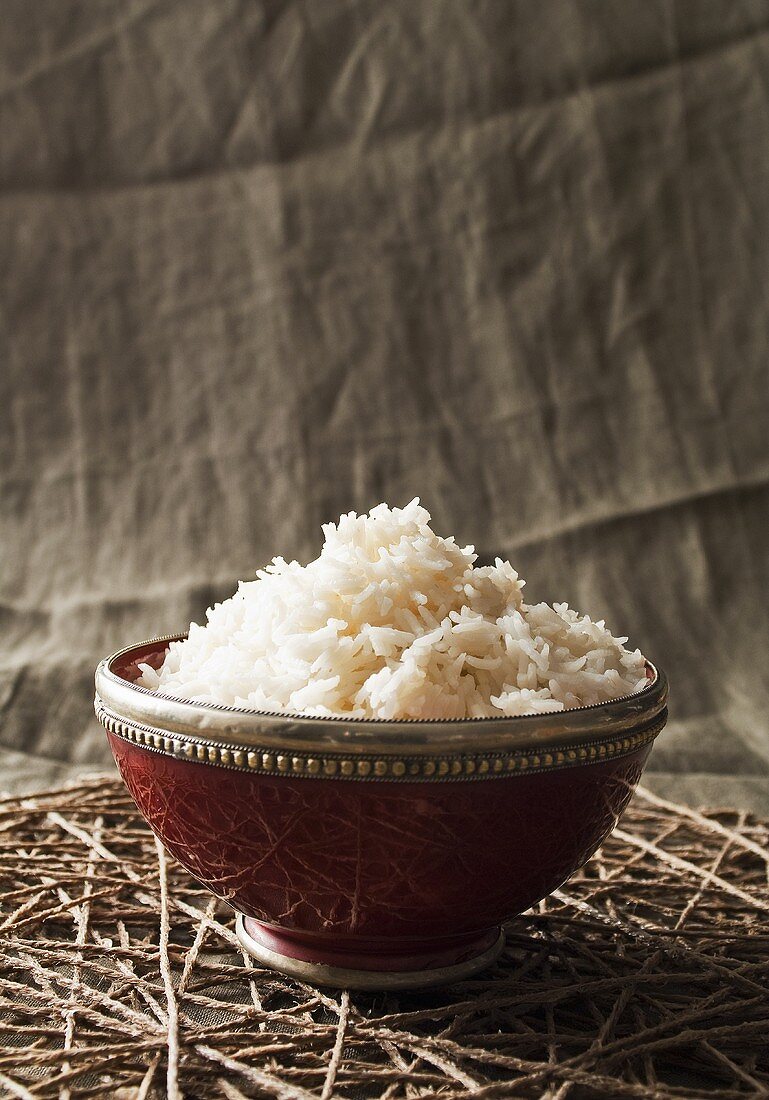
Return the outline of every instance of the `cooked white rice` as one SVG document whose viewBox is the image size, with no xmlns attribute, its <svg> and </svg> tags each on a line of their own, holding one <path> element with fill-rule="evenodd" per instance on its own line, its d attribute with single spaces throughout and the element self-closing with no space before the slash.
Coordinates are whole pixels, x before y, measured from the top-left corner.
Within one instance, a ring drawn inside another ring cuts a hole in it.
<svg viewBox="0 0 769 1100">
<path fill-rule="evenodd" d="M 403 509 L 379 505 L 366 516 L 352 512 L 323 527 L 325 542 L 319 557 L 307 566 L 277 558 L 251 582 L 241 582 L 234 596 L 208 610 L 206 626 L 192 624 L 186 641 L 172 643 L 159 672 L 143 664 L 141 685 L 181 698 L 274 712 L 369 718 L 439 718 L 494 717 L 564 710 L 631 694 L 646 685 L 644 658 L 638 650 L 631 652 L 599 622 L 573 612 L 566 604 L 525 604 L 522 599 L 523 582 L 509 563 L 498 559 L 492 567 L 475 568 L 473 546 L 459 548 L 453 538 L 440 538 L 429 526 L 430 516 L 416 498 Z"/>
</svg>

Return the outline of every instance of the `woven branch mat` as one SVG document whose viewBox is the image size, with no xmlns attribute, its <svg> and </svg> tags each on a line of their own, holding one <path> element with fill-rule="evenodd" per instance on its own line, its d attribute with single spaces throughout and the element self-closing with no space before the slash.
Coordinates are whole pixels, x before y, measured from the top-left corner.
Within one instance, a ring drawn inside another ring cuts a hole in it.
<svg viewBox="0 0 769 1100">
<path fill-rule="evenodd" d="M 191 880 L 159 847 L 121 785 L 110 778 L 28 797 L 0 800 L 0 1095 L 18 1097 L 275 1097 L 282 1098 L 537 1097 L 769 1097 L 769 823 L 729 809 L 697 812 L 640 791 L 619 827 L 592 861 L 561 890 L 507 927 L 507 951 L 488 973 L 437 992 L 390 995 L 325 992 L 252 965 L 236 944 L 231 912 Z"/>
</svg>

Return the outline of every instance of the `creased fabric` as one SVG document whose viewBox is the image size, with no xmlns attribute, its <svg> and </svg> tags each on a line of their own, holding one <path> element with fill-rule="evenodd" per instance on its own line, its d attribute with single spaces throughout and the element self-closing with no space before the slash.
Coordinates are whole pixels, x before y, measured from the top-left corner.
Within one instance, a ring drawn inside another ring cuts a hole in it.
<svg viewBox="0 0 769 1100">
<path fill-rule="evenodd" d="M 769 471 L 769 17 L 765 3 L 728 0 L 702 5 L 607 2 L 424 3 L 327 0 L 321 3 L 5 1 L 0 42 L 0 745 L 14 753 L 74 767 L 105 763 L 104 739 L 91 714 L 91 669 L 101 655 L 133 640 L 179 629 L 277 553 L 308 560 L 320 546 L 319 524 L 349 510 L 421 496 L 440 530 L 509 558 L 529 579 L 529 598 L 569 601 L 627 635 L 671 674 L 673 721 L 655 751 L 651 768 L 685 776 L 690 800 L 721 776 L 745 777 L 756 809 L 769 809 L 769 681 L 766 677 Z M 1 786 L 11 784 L 17 756 L 6 755 Z"/>
</svg>

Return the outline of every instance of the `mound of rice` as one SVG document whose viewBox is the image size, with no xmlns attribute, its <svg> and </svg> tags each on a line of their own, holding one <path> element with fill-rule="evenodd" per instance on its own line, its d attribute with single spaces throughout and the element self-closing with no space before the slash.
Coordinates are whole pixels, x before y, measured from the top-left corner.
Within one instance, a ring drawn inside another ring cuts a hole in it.
<svg viewBox="0 0 769 1100">
<path fill-rule="evenodd" d="M 439 718 L 494 717 L 564 710 L 630 694 L 646 685 L 644 658 L 638 650 L 631 652 L 599 622 L 571 611 L 566 604 L 524 604 L 522 597 L 523 582 L 509 563 L 498 559 L 492 567 L 475 568 L 473 546 L 460 548 L 452 538 L 440 538 L 430 527 L 430 515 L 416 499 L 401 509 L 381 504 L 364 516 L 352 512 L 323 527 L 325 541 L 319 557 L 305 567 L 278 557 L 252 581 L 241 583 L 236 594 L 208 611 L 206 626 L 191 625 L 187 640 L 172 644 L 159 671 L 143 664 L 141 685 L 177 697 L 267 711 L 369 718 Z"/>
</svg>

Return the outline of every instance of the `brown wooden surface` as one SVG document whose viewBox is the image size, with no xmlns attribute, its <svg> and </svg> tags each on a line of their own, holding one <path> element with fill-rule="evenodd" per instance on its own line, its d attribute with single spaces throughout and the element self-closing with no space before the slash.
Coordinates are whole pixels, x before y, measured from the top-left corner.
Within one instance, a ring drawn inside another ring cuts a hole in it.
<svg viewBox="0 0 769 1100">
<path fill-rule="evenodd" d="M 0 803 L 0 1095 L 27 1097 L 261 1097 L 298 1098 L 549 1097 L 725 1098 L 769 1095 L 769 998 L 769 824 L 734 810 L 691 811 L 640 790 L 618 829 L 588 866 L 541 906 L 508 924 L 506 953 L 488 973 L 445 990 L 417 995 L 351 995 L 314 989 L 249 964 L 234 939 L 232 913 L 212 899 L 160 850 L 119 783 L 106 779 Z"/>
</svg>

